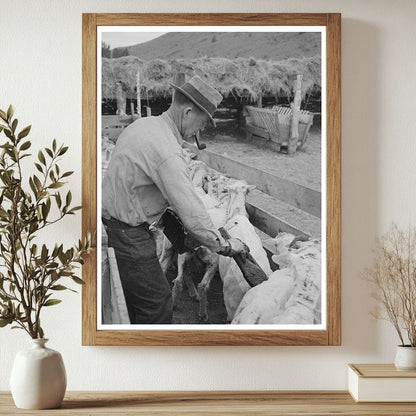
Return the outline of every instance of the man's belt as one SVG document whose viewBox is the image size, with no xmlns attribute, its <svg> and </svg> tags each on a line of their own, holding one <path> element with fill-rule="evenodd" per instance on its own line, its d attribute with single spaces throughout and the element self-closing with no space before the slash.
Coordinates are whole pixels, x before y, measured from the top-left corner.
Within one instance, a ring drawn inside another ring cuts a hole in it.
<svg viewBox="0 0 416 416">
<path fill-rule="evenodd" d="M 102 221 L 106 226 L 110 226 L 115 225 L 121 228 L 127 229 L 132 228 L 148 228 L 149 226 L 147 222 L 142 223 L 136 226 L 132 226 L 126 223 L 116 219 L 112 217 L 108 218 L 102 217 Z"/>
</svg>

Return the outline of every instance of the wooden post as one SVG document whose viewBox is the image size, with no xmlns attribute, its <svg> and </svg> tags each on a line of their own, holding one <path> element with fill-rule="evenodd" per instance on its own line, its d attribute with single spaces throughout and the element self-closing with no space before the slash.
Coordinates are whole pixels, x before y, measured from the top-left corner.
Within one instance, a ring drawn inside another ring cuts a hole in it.
<svg viewBox="0 0 416 416">
<path fill-rule="evenodd" d="M 298 74 L 295 81 L 294 86 L 294 100 L 291 106 L 292 110 L 291 127 L 291 136 L 289 140 L 288 151 L 289 154 L 296 152 L 297 144 L 299 137 L 299 119 L 300 115 L 301 95 L 301 89 L 302 75 Z"/>
<path fill-rule="evenodd" d="M 134 118 L 135 113 L 134 112 L 134 104 L 132 100 L 131 99 L 130 104 L 132 118 Z"/>
<path fill-rule="evenodd" d="M 126 115 L 126 93 L 124 90 L 123 85 L 124 84 L 120 81 L 116 83 L 116 87 L 117 107 L 117 115 L 120 117 L 125 117 Z"/>
<path fill-rule="evenodd" d="M 184 85 L 186 80 L 185 73 L 181 72 L 178 72 L 175 77 L 174 83 L 175 85 L 180 86 Z M 173 101 L 174 95 L 176 90 L 172 92 L 172 103 Z"/>
<path fill-rule="evenodd" d="M 257 106 L 258 108 L 262 108 L 262 96 L 260 93 L 257 100 Z"/>
<path fill-rule="evenodd" d="M 147 117 L 150 117 L 152 115 L 151 108 L 152 107 L 148 106 L 146 108 L 146 113 Z"/>
<path fill-rule="evenodd" d="M 140 67 L 137 72 L 136 79 L 136 85 L 137 103 L 137 114 L 140 119 L 141 115 L 141 95 L 140 76 Z"/>
</svg>

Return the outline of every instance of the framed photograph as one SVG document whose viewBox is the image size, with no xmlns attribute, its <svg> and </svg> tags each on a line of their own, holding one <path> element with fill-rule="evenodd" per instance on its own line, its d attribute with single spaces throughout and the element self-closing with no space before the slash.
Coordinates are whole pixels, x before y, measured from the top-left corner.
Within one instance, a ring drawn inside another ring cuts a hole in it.
<svg viewBox="0 0 416 416">
<path fill-rule="evenodd" d="M 82 231 L 97 230 L 97 250 L 83 265 L 82 322 L 82 343 L 90 345 L 340 345 L 341 200 L 340 139 L 340 47 L 341 14 L 83 14 L 83 87 L 82 108 L 83 150 Z"/>
</svg>

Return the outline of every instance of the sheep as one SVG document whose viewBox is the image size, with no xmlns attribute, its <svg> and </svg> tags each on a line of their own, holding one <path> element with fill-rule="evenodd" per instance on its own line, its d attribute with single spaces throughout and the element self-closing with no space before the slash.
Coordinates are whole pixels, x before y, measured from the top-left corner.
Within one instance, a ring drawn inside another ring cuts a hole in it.
<svg viewBox="0 0 416 416">
<path fill-rule="evenodd" d="M 249 291 L 251 287 L 244 278 L 242 273 L 233 259 L 221 256 L 219 260 L 219 268 L 220 276 L 223 282 L 224 301 L 227 312 L 227 320 L 231 322 L 238 307 L 245 293 Z M 238 238 L 243 241 L 249 248 L 251 254 L 268 277 L 271 273 L 270 264 L 260 238 L 257 234 L 253 226 L 246 215 L 236 214 L 231 218 L 224 227 L 233 238 Z"/>
<path fill-rule="evenodd" d="M 307 241 L 297 241 L 294 245 L 292 242 L 292 248 L 290 251 L 292 258 L 292 267 L 295 278 L 296 285 L 292 294 L 286 305 L 284 313 L 279 315 L 274 318 L 272 323 L 279 324 L 314 324 L 321 323 L 321 311 L 320 313 L 321 301 L 321 243 L 320 239 L 314 239 Z M 279 262 L 279 256 L 276 256 L 273 261 Z"/>
<path fill-rule="evenodd" d="M 228 178 L 210 169 L 205 163 L 195 159 L 193 154 L 185 151 L 184 156 L 188 163 L 189 172 L 196 190 L 212 220 L 214 225 L 217 229 L 224 226 L 230 233 L 232 237 L 240 238 L 249 246 L 251 253 L 266 273 L 271 274 L 270 266 L 260 239 L 255 232 L 254 228 L 248 220 L 248 215 L 245 208 L 245 196 L 250 189 L 255 188 L 244 181 Z M 193 252 L 178 255 L 178 273 L 173 282 L 172 294 L 175 306 L 179 294 L 183 289 L 185 284 L 188 288 L 189 296 L 199 301 L 199 318 L 201 322 L 209 322 L 207 294 L 213 278 L 218 270 L 223 283 L 224 302 L 227 310 L 228 321 L 231 321 L 240 300 L 250 287 L 247 283 L 238 267 L 231 258 L 220 256 L 201 246 Z M 192 278 L 186 273 L 184 265 L 195 255 L 205 263 L 205 271 L 201 281 L 196 289 Z M 159 253 L 161 262 L 166 261 L 170 255 Z"/>
<path fill-rule="evenodd" d="M 294 289 L 295 285 L 293 277 L 286 269 L 274 271 L 269 277 L 268 280 L 255 287 L 252 288 L 245 293 L 235 312 L 234 319 L 230 322 L 234 325 L 239 324 L 271 324 L 274 316 L 284 312 L 285 306 L 291 295 Z"/>
<path fill-rule="evenodd" d="M 271 273 L 269 262 L 261 241 L 254 228 L 248 219 L 248 215 L 245 208 L 245 194 L 254 187 L 242 181 L 230 179 L 222 176 L 214 179 L 208 177 L 208 181 L 212 186 L 211 191 L 219 200 L 219 206 L 206 208 L 217 228 L 224 227 L 232 237 L 239 238 L 247 244 L 251 253 L 267 275 Z M 200 304 L 200 318 L 203 322 L 208 320 L 207 307 L 207 293 L 212 279 L 218 269 L 223 285 L 224 302 L 227 312 L 227 320 L 231 321 L 235 311 L 243 296 L 250 288 L 234 260 L 228 257 L 220 256 L 210 252 L 207 248 L 200 248 L 199 256 L 203 261 L 207 261 L 207 269 L 201 282 L 198 286 L 198 297 Z"/>
<path fill-rule="evenodd" d="M 315 324 L 320 323 L 321 287 L 321 263 L 320 240 L 316 239 L 305 241 L 283 232 L 274 240 L 278 253 L 271 258 L 281 268 L 271 274 L 268 280 L 248 291 L 242 300 L 235 314 L 232 324 Z"/>
<path fill-rule="evenodd" d="M 227 224 L 232 218 L 236 218 L 233 224 L 233 228 L 238 224 L 244 224 L 241 228 L 239 235 L 242 240 L 250 239 L 249 247 L 256 257 L 260 249 L 262 252 L 260 261 L 264 266 L 266 273 L 271 272 L 269 266 L 266 255 L 262 247 L 261 242 L 248 220 L 248 215 L 245 209 L 245 194 L 254 187 L 244 181 L 231 179 L 221 175 L 209 173 L 203 164 L 194 164 L 193 177 L 197 192 L 204 204 L 214 224 L 217 229 L 223 226 L 230 228 Z M 194 252 L 206 265 L 205 272 L 201 281 L 196 289 L 192 279 L 184 273 L 183 263 L 189 260 L 193 253 L 185 253 L 178 256 L 178 274 L 174 282 L 172 291 L 175 304 L 179 291 L 183 290 L 184 282 L 188 287 L 189 295 L 199 300 L 199 317 L 201 322 L 209 322 L 207 294 L 212 280 L 218 270 L 224 286 L 224 299 L 225 305 L 234 305 L 235 300 L 228 300 L 235 297 L 240 299 L 249 287 L 234 261 L 227 257 L 224 263 L 223 256 L 219 256 L 205 247 L 200 247 Z M 242 229 L 249 227 L 250 232 L 243 233 Z M 228 307 L 227 312 L 230 320 L 231 313 Z M 238 216 L 246 218 L 240 222 Z M 233 274 L 237 274 L 237 278 L 233 279 Z M 218 265 L 222 262 L 221 269 Z M 238 293 L 237 297 L 234 292 Z"/>
</svg>

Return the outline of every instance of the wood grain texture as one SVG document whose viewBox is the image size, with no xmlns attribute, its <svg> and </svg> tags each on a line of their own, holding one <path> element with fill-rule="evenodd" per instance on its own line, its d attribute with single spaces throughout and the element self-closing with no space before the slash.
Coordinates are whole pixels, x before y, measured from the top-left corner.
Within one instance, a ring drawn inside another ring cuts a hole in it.
<svg viewBox="0 0 416 416">
<path fill-rule="evenodd" d="M 149 330 L 140 331 L 130 330 L 128 331 L 97 331 L 95 338 L 95 345 L 105 346 L 108 345 L 118 345 L 122 346 L 135 345 L 190 346 L 247 346 L 266 345 L 270 346 L 277 345 L 293 346 L 300 345 L 318 345 L 323 346 L 327 345 L 327 331 L 266 331 L 254 330 L 250 331 L 238 330 L 201 330 L 197 331 L 191 330 L 165 330 L 161 331 Z"/>
<path fill-rule="evenodd" d="M 327 215 L 327 330 L 295 331 L 226 330 L 226 325 L 222 331 L 176 331 L 172 330 L 162 331 L 147 330 L 143 331 L 97 331 L 97 269 L 96 254 L 87 260 L 83 269 L 83 277 L 87 284 L 83 287 L 82 302 L 82 345 L 193 345 L 340 345 L 341 339 L 340 314 L 340 226 L 341 222 L 340 201 L 340 45 L 340 14 L 83 14 L 83 20 L 83 177 L 82 202 L 84 207 L 83 214 L 83 232 L 95 229 L 97 225 L 96 204 L 97 192 L 96 187 L 97 171 L 96 160 L 97 150 L 96 111 L 97 107 L 96 86 L 96 26 L 154 26 L 191 25 L 196 26 L 213 25 L 220 26 L 245 25 L 280 26 L 293 25 L 326 26 L 327 30 Z"/>
<path fill-rule="evenodd" d="M 256 392 L 250 391 L 232 392 L 224 391 L 178 392 L 67 392 L 61 408 L 42 411 L 24 410 L 15 408 L 10 393 L 6 392 L 0 392 L 0 414 L 9 415 L 33 415 L 46 414 L 50 416 L 71 415 L 75 416 L 86 415 L 115 415 L 119 416 L 138 415 L 166 415 L 173 416 L 196 415 L 215 415 L 222 416 L 227 415 L 268 416 L 291 415 L 318 416 L 335 415 L 388 416 L 415 415 L 415 403 L 356 403 L 347 392 L 329 391 L 298 391 L 294 392 L 286 391 L 260 391 Z"/>
<path fill-rule="evenodd" d="M 416 378 L 416 371 L 400 371 L 396 369 L 394 364 L 349 364 L 349 367 L 359 376 L 365 378 Z"/>
<path fill-rule="evenodd" d="M 95 14 L 97 25 L 104 26 L 190 26 L 235 26 L 239 25 L 244 26 L 256 25 L 265 26 L 283 26 L 292 25 L 306 26 L 310 25 L 315 26 L 324 26 L 327 24 L 328 14 L 296 14 L 250 13 L 214 13 L 210 14 L 198 13 L 189 13 L 179 14 L 175 13 L 123 14 Z"/>
<path fill-rule="evenodd" d="M 82 232 L 84 236 L 89 230 L 96 230 L 97 226 L 96 208 L 97 204 L 97 190 L 96 186 L 97 172 L 97 117 L 96 110 L 97 106 L 96 89 L 96 21 L 94 14 L 83 14 L 82 18 L 83 30 L 82 53 L 82 145 Z M 82 272 L 85 284 L 82 290 L 82 345 L 94 345 L 95 339 L 97 316 L 96 280 L 97 270 L 97 254 L 95 250 L 85 261 Z"/>
<path fill-rule="evenodd" d="M 329 14 L 327 26 L 327 245 L 327 313 L 328 345 L 341 345 L 341 215 L 341 49 L 341 14 Z"/>
</svg>

